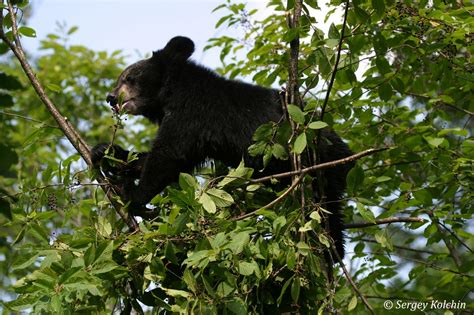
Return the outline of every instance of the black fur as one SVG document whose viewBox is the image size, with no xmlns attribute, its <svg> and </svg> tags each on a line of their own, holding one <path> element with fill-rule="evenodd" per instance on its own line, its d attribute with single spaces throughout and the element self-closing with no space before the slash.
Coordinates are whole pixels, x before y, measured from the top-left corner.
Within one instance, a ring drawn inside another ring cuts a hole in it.
<svg viewBox="0 0 474 315">
<path fill-rule="evenodd" d="M 123 192 L 126 198 L 132 202 L 132 211 L 143 207 L 158 193 L 171 183 L 177 181 L 180 172 L 190 172 L 207 158 L 219 160 L 229 166 L 237 166 L 243 157 L 246 164 L 257 169 L 261 168 L 261 157 L 251 157 L 247 150 L 252 141 L 252 135 L 259 126 L 270 121 L 279 122 L 283 116 L 279 93 L 275 90 L 236 81 L 228 80 L 189 60 L 194 48 L 193 41 L 184 37 L 175 37 L 161 50 L 154 52 L 151 58 L 137 62 L 126 68 L 118 79 L 117 86 L 111 94 L 107 96 L 107 100 L 115 109 L 122 102 L 122 107 L 131 114 L 142 115 L 159 124 L 159 130 L 150 152 L 140 154 L 140 159 L 124 169 L 109 169 L 111 176 L 119 174 L 122 179 Z M 327 204 L 325 208 L 333 213 L 329 220 L 329 228 L 341 258 L 343 254 L 343 229 L 340 200 L 345 188 L 345 179 L 351 165 L 347 164 L 323 171 Z M 323 140 L 318 148 L 321 163 L 350 156 L 351 152 L 347 146 L 333 131 L 323 130 Z M 266 174 L 286 171 L 290 169 L 289 162 L 274 161 L 265 170 Z M 93 162 L 98 165 L 108 145 L 101 144 L 93 148 Z M 116 157 L 125 161 L 129 152 L 115 145 L 113 150 Z M 140 179 L 138 185 L 133 184 L 136 178 Z M 263 176 L 256 171 L 256 176 Z"/>
</svg>

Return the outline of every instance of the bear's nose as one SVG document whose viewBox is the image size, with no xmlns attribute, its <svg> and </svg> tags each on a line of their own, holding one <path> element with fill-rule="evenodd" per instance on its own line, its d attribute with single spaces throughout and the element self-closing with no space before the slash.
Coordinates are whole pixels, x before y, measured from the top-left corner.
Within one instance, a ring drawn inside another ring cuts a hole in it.
<svg viewBox="0 0 474 315">
<path fill-rule="evenodd" d="M 110 104 L 112 106 L 118 105 L 117 104 L 117 99 L 116 95 L 112 94 L 114 93 L 109 93 L 106 97 L 106 102 Z"/>
</svg>

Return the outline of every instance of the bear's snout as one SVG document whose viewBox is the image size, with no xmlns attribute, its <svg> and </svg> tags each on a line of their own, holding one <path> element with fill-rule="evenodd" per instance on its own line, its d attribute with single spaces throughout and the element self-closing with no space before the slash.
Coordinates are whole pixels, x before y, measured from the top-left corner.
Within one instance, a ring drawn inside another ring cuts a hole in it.
<svg viewBox="0 0 474 315">
<path fill-rule="evenodd" d="M 116 95 L 112 93 L 108 93 L 110 94 L 107 94 L 106 98 L 106 102 L 110 104 L 113 107 L 115 107 L 117 104 L 118 103 Z"/>
</svg>

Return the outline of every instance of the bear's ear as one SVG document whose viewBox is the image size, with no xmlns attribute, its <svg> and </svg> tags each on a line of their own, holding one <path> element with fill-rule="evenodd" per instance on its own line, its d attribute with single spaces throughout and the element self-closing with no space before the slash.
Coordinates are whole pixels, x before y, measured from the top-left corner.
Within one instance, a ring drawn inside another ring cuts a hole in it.
<svg viewBox="0 0 474 315">
<path fill-rule="evenodd" d="M 187 60 L 191 56 L 194 51 L 194 44 L 192 40 L 186 37 L 178 36 L 171 39 L 163 49 L 162 52 L 168 56 L 174 59 L 181 60 Z"/>
</svg>

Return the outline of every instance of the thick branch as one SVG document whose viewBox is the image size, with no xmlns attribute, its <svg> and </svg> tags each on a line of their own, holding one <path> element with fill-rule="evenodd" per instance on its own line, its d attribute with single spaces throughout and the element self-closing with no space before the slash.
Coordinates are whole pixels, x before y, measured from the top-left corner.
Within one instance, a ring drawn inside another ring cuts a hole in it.
<svg viewBox="0 0 474 315">
<path fill-rule="evenodd" d="M 306 168 L 299 170 L 282 173 L 276 174 L 270 176 L 262 177 L 257 179 L 251 180 L 251 183 L 260 183 L 272 180 L 273 179 L 279 179 L 297 175 L 309 173 L 317 170 L 329 168 L 334 167 L 338 165 L 345 164 L 349 162 L 354 161 L 366 156 L 390 149 L 389 146 L 385 148 L 369 149 L 347 157 L 342 159 L 332 161 L 319 164 Z"/>
<path fill-rule="evenodd" d="M 12 21 L 12 31 L 14 42 L 9 39 L 4 32 L 3 25 L 4 18 L 2 9 L 0 12 L 0 37 L 5 44 L 9 47 L 19 61 L 22 68 L 40 99 L 54 118 L 58 125 L 69 141 L 89 166 L 92 166 L 90 151 L 89 147 L 86 143 L 70 123 L 67 118 L 63 116 L 47 95 L 44 89 L 35 74 L 25 55 L 21 45 L 20 37 L 18 31 L 16 17 L 12 3 L 8 0 L 8 8 Z M 130 228 L 136 230 L 138 226 L 135 220 L 132 216 L 128 216 L 122 211 L 122 207 L 114 199 L 117 194 L 113 190 L 113 189 L 101 175 L 99 175 L 98 181 L 117 212 Z"/>
<path fill-rule="evenodd" d="M 349 223 L 344 225 L 344 229 L 361 228 L 368 227 L 378 225 L 388 224 L 392 223 L 411 222 L 416 222 L 421 223 L 425 222 L 425 220 L 421 218 L 413 217 L 388 217 L 390 218 L 379 219 L 374 222 L 363 222 Z"/>
<path fill-rule="evenodd" d="M 299 34 L 297 34 L 294 39 L 290 43 L 290 54 L 288 74 L 289 74 L 288 85 L 289 103 L 294 104 L 301 107 L 301 103 L 298 88 L 298 65 L 299 51 L 300 45 Z M 294 0 L 294 6 L 293 15 L 288 16 L 288 23 L 289 29 L 298 30 L 299 32 L 299 20 L 301 15 L 302 7 L 302 0 Z"/>
</svg>

